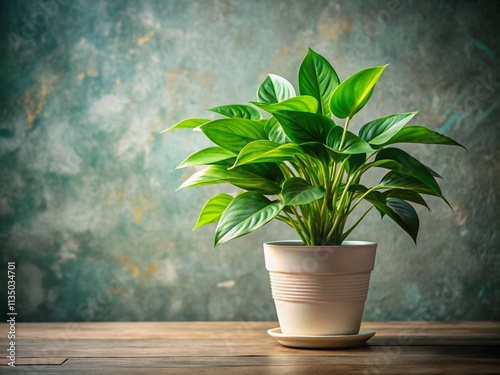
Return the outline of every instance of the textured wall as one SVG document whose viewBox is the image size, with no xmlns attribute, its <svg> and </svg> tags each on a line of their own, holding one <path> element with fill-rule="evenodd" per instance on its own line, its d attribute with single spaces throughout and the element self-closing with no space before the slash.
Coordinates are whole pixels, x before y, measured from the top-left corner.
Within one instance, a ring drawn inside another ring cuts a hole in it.
<svg viewBox="0 0 500 375">
<path fill-rule="evenodd" d="M 499 3 L 494 1 L 278 1 L 210 0 L 188 1 L 88 1 L 46 0 L 1 2 L 0 114 L 0 219 L 1 269 L 6 270 L 6 261 L 17 261 L 18 319 L 27 321 L 90 320 L 196 320 L 275 319 L 261 247 L 262 241 L 295 238 L 281 223 L 272 223 L 253 234 L 212 250 L 213 226 L 190 232 L 199 210 L 215 187 L 174 192 L 191 171 L 173 169 L 187 154 L 209 143 L 200 136 L 186 131 L 158 136 L 160 130 L 184 118 L 205 115 L 204 108 L 253 100 L 258 86 L 269 71 L 287 77 L 295 84 L 298 67 L 309 46 L 332 61 L 342 79 L 364 67 L 390 63 L 370 102 L 351 125 L 359 128 L 365 121 L 391 113 L 421 109 L 416 120 L 457 139 L 469 148 L 469 153 L 457 148 L 417 146 L 407 148 L 444 176 L 443 190 L 456 211 L 452 213 L 445 204 L 431 199 L 432 215 L 421 209 L 421 229 L 418 246 L 392 223 L 372 214 L 352 237 L 379 241 L 379 251 L 364 319 L 500 319 L 499 152 Z M 5 278 L 1 277 L 1 312 L 6 309 Z"/>
</svg>

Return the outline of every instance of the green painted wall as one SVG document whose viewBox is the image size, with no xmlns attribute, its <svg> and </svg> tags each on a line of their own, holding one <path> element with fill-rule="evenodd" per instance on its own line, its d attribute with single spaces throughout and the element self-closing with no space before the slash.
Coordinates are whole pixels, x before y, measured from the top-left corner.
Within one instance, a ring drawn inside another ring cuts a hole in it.
<svg viewBox="0 0 500 375">
<path fill-rule="evenodd" d="M 379 251 L 365 314 L 367 320 L 414 319 L 429 320 L 500 319 L 499 152 L 500 78 L 499 3 L 494 1 L 245 1 L 241 0 L 155 1 L 88 1 L 46 0 L 2 2 L 0 14 L 1 57 L 0 80 L 0 214 L 1 274 L 6 274 L 6 261 L 17 261 L 17 319 L 27 321 L 151 320 L 269 320 L 275 318 L 261 247 L 263 241 L 295 238 L 281 223 L 273 223 L 253 234 L 212 250 L 213 227 L 190 232 L 200 208 L 216 187 L 173 193 L 191 171 L 173 169 L 185 156 L 208 142 L 196 134 L 181 132 L 158 136 L 158 132 L 183 118 L 206 115 L 203 110 L 217 105 L 253 101 L 257 87 L 269 71 L 289 78 L 295 85 L 297 69 L 309 46 L 332 61 L 342 79 L 364 67 L 390 63 L 371 101 L 353 123 L 354 130 L 370 119 L 399 111 L 422 110 L 416 120 L 463 142 L 470 150 L 409 145 L 408 150 L 444 175 L 443 189 L 455 211 L 432 199 L 432 215 L 421 210 L 421 229 L 418 247 L 392 223 L 373 214 L 352 237 L 379 241 Z M 1 277 L 1 312 L 6 310 L 5 277 Z"/>
</svg>

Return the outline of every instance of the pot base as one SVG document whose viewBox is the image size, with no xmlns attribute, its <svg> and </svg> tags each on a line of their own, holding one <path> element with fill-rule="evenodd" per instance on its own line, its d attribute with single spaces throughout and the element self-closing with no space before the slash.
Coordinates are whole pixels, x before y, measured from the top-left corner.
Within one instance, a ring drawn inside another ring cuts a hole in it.
<svg viewBox="0 0 500 375">
<path fill-rule="evenodd" d="M 275 338 L 281 345 L 296 348 L 319 349 L 335 349 L 355 347 L 364 345 L 365 343 L 375 335 L 375 331 L 371 330 L 361 330 L 358 334 L 350 335 L 321 335 L 317 336 L 313 335 L 287 335 L 282 333 L 280 327 L 275 328 L 267 331 L 269 335 Z"/>
<path fill-rule="evenodd" d="M 286 301 L 276 299 L 275 302 L 278 318 L 283 334 L 290 335 L 324 336 L 341 335 L 353 335 L 359 332 L 365 301 L 314 303 Z"/>
</svg>

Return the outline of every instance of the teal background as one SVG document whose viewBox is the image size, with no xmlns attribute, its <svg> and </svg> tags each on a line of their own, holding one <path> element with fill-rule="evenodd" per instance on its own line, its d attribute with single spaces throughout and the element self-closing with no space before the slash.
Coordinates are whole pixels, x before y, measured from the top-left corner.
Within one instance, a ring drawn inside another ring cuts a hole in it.
<svg viewBox="0 0 500 375">
<path fill-rule="evenodd" d="M 499 132 L 500 46 L 499 38 L 500 8 L 496 1 L 245 1 L 241 0 L 187 1 L 2 1 L 0 13 L 1 60 L 0 75 L 0 216 L 1 274 L 6 275 L 7 261 L 16 261 L 18 321 L 199 320 L 276 320 L 262 253 L 262 242 L 296 237 L 279 221 L 213 251 L 213 226 L 190 232 L 202 205 L 218 187 L 173 192 L 194 170 L 173 170 L 178 163 L 208 142 L 200 135 L 182 131 L 159 135 L 159 131 L 186 117 L 209 116 L 204 110 L 218 105 L 254 101 L 256 89 L 268 72 L 282 75 L 295 84 L 299 65 L 310 46 L 330 60 L 342 79 L 365 67 L 390 63 L 371 100 L 351 123 L 355 130 L 369 120 L 391 113 L 421 110 L 414 123 L 427 125 L 467 145 L 469 152 L 453 147 L 409 146 L 405 148 L 444 176 L 442 187 L 455 212 L 441 202 L 431 199 L 432 214 L 420 209 L 421 229 L 417 246 L 391 222 L 371 214 L 350 238 L 378 241 L 379 248 L 364 320 L 496 320 L 500 318 Z M 6 276 L 0 277 L 0 312 L 6 311 Z"/>
</svg>

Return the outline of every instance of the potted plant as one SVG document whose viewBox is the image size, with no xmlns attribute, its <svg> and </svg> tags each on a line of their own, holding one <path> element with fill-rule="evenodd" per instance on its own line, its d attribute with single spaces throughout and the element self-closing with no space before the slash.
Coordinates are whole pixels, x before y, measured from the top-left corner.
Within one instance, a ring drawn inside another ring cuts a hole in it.
<svg viewBox="0 0 500 375">
<path fill-rule="evenodd" d="M 436 180 L 438 174 L 406 152 L 394 146 L 398 143 L 418 143 L 462 146 L 455 141 L 424 126 L 406 126 L 418 112 L 393 114 L 368 122 L 361 127 L 357 135 L 349 130 L 350 121 L 366 105 L 387 65 L 368 68 L 358 72 L 341 82 L 334 69 L 325 58 L 310 49 L 298 71 L 298 95 L 290 82 L 279 76 L 270 73 L 257 90 L 257 100 L 250 103 L 270 115 L 263 119 L 260 111 L 250 105 L 230 104 L 209 109 L 225 118 L 213 120 L 205 118 L 188 118 L 167 129 L 193 129 L 204 134 L 214 145 L 191 154 L 177 168 L 204 166 L 184 182 L 179 188 L 195 187 L 213 184 L 231 184 L 241 190 L 236 194 L 219 193 L 210 198 L 202 209 L 194 228 L 216 222 L 215 246 L 247 234 L 276 219 L 293 228 L 301 240 L 264 243 L 266 267 L 270 271 L 271 284 L 282 334 L 291 337 L 324 337 L 330 335 L 358 335 L 377 245 L 373 242 L 345 240 L 373 207 L 384 217 L 389 217 L 416 241 L 419 228 L 418 216 L 412 204 L 428 206 L 422 195 L 436 196 L 446 201 Z M 386 171 L 380 182 L 373 186 L 364 186 L 363 175 L 375 167 Z M 347 219 L 352 214 L 358 216 L 354 223 L 347 227 Z M 331 116 L 344 121 L 343 127 Z M 361 202 L 368 202 L 360 213 Z"/>
</svg>

